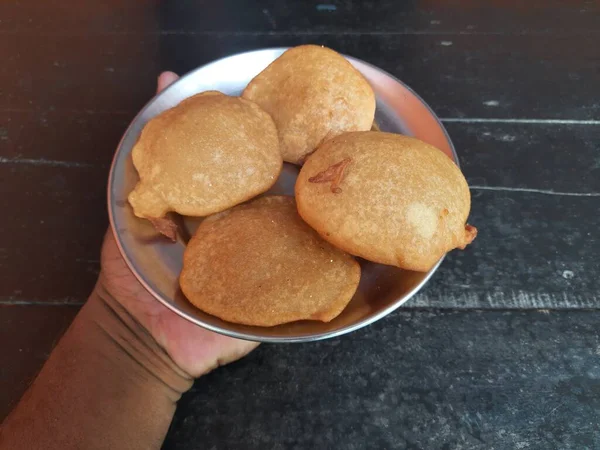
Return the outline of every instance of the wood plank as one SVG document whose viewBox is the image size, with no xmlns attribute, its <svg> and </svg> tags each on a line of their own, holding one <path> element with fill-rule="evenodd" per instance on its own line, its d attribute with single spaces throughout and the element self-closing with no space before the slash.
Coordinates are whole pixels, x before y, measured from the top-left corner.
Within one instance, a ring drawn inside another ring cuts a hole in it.
<svg viewBox="0 0 600 450">
<path fill-rule="evenodd" d="M 153 0 L 125 2 L 114 0 L 100 2 L 88 0 L 78 2 L 77 7 L 69 6 L 59 0 L 47 0 L 41 4 L 32 0 L 16 2 L 4 2 L 0 8 L 1 21 L 0 30 L 24 33 L 58 33 L 62 32 L 101 33 L 202 32 L 328 32 L 332 33 L 349 32 L 461 33 L 517 33 L 521 34 L 542 33 L 546 34 L 596 32 L 600 13 L 600 8 L 596 2 L 585 1 L 569 2 L 554 0 L 480 2 L 472 0 L 430 1 L 426 2 L 385 0 L 377 2 L 343 1 L 336 0 L 320 3 L 289 0 L 277 1 L 265 1 L 250 5 L 242 5 L 236 0 L 227 0 L 219 2 L 194 1 L 160 2 Z"/>
<path fill-rule="evenodd" d="M 575 120 L 597 120 L 600 115 L 600 103 L 588 91 L 597 79 L 598 62 L 594 36 L 530 36 L 492 35 L 478 36 L 458 35 L 451 38 L 428 35 L 264 35 L 248 36 L 220 35 L 209 38 L 199 35 L 132 36 L 131 35 L 88 35 L 76 38 L 68 35 L 50 36 L 41 40 L 33 35 L 9 44 L 5 39 L 0 46 L 0 55 L 6 63 L 0 71 L 0 81 L 5 89 L 0 94 L 0 110 L 67 110 L 124 113 L 132 116 L 153 94 L 156 74 L 161 70 L 168 69 L 183 73 L 217 58 L 252 49 L 313 43 L 326 45 L 374 64 L 398 77 L 415 89 L 441 117 L 570 119 Z"/>
<path fill-rule="evenodd" d="M 0 39 L 0 55 L 5 62 L 0 72 L 0 80 L 4 88 L 0 93 L 0 109 L 9 111 L 36 110 L 48 111 L 61 110 L 74 110 L 81 114 L 97 113 L 99 122 L 107 111 L 113 114 L 125 113 L 130 116 L 142 107 L 154 93 L 156 88 L 156 78 L 160 71 L 157 55 L 158 45 L 156 37 L 109 35 L 96 36 L 92 35 L 59 35 L 40 38 L 34 35 L 26 35 L 15 40 Z"/>
<path fill-rule="evenodd" d="M 0 305 L 0 358 L 1 362 L 0 371 L 0 422 L 4 419 L 28 387 L 37 374 L 48 357 L 51 351 L 67 328 L 78 311 L 78 307 L 68 306 L 12 306 Z"/>
<path fill-rule="evenodd" d="M 600 8 L 597 4 L 578 2 L 568 4 L 558 1 L 530 1 L 525 3 L 514 0 L 499 2 L 479 2 L 475 0 L 433 1 L 424 2 L 387 0 L 375 2 L 353 1 L 334 1 L 319 3 L 288 0 L 264 2 L 261 6 L 252 8 L 240 8 L 237 0 L 227 0 L 214 7 L 208 8 L 201 2 L 190 1 L 164 4 L 161 9 L 160 20 L 160 30 L 209 31 L 247 31 L 268 30 L 272 32 L 326 32 L 330 33 L 357 32 L 383 32 L 448 34 L 465 33 L 567 33 L 587 31 L 598 32 L 597 24 L 600 17 Z"/>
<path fill-rule="evenodd" d="M 404 449 L 511 449 L 523 448 L 572 450 L 600 448 L 597 424 L 600 420 L 600 370 L 597 363 L 600 342 L 597 331 L 600 312 L 428 312 L 399 310 L 388 318 L 364 330 L 333 340 L 292 346 L 264 345 L 242 361 L 218 370 L 196 382 L 193 390 L 180 400 L 164 449 L 196 449 L 200 441 L 204 448 L 251 449 L 277 448 Z"/>
<path fill-rule="evenodd" d="M 467 251 L 452 253 L 424 291 L 405 307 L 466 308 L 600 308 L 600 282 L 595 274 L 600 273 L 600 239 L 596 231 L 600 228 L 600 219 L 596 213 L 600 208 L 600 195 L 574 196 L 504 190 L 473 190 L 473 209 L 470 221 L 480 229 L 478 239 Z M 105 199 L 104 188 L 106 173 L 104 168 L 75 168 L 4 164 L 0 166 L 0 189 L 4 192 L 21 192 L 20 196 L 7 196 L 3 198 L 5 216 L 0 225 L 0 300 L 6 302 L 26 301 L 83 302 L 94 284 L 98 268 L 99 247 L 106 227 Z"/>
<path fill-rule="evenodd" d="M 445 123 L 446 127 L 459 155 L 461 168 L 471 185 L 534 189 L 563 192 L 584 193 L 600 193 L 600 126 L 552 124 L 478 123 Z"/>
<path fill-rule="evenodd" d="M 373 64 L 404 81 L 428 102 L 440 117 L 459 118 L 523 118 L 597 120 L 600 115 L 600 104 L 589 92 L 588 86 L 594 84 L 597 78 L 598 60 L 594 37 L 532 36 L 526 37 L 505 35 L 473 36 L 461 35 L 450 38 L 427 35 L 405 36 L 356 35 L 224 36 L 212 37 L 208 46 L 204 36 L 170 35 L 161 37 L 161 65 L 184 73 L 206 61 L 231 54 L 263 47 L 291 46 L 309 43 L 325 45 Z"/>
<path fill-rule="evenodd" d="M 154 0 L 131 1 L 107 0 L 101 2 L 90 0 L 83 0 L 73 3 L 56 0 L 37 2 L 33 0 L 26 0 L 17 2 L 4 2 L 0 4 L 0 15 L 3 19 L 0 25 L 0 31 L 22 34 L 29 33 L 50 33 L 73 32 L 78 31 L 82 34 L 99 33 L 108 33 L 120 31 L 152 31 L 156 26 L 157 22 L 156 18 L 157 10 L 161 2 Z"/>
<path fill-rule="evenodd" d="M 578 197 L 527 192 L 474 190 L 473 195 L 472 215 L 468 221 L 479 228 L 479 234 L 474 243 L 465 252 L 453 251 L 425 289 L 405 306 L 410 307 L 510 309 L 515 308 L 600 308 L 600 281 L 596 275 L 600 270 L 600 238 L 597 233 L 600 223 L 597 212 L 600 207 L 600 195 L 589 197 Z"/>
<path fill-rule="evenodd" d="M 14 160 L 43 165 L 63 165 L 67 167 L 90 166 L 103 167 L 107 171 L 119 142 L 133 116 L 117 114 L 98 114 L 63 111 L 39 110 L 0 112 L 1 133 L 0 138 L 0 162 L 7 160 Z"/>
<path fill-rule="evenodd" d="M 0 223 L 0 298 L 3 302 L 22 301 L 28 302 L 47 301 L 61 303 L 81 303 L 86 299 L 98 276 L 100 244 L 107 226 L 105 187 L 107 175 L 106 169 L 86 168 L 51 167 L 42 165 L 18 165 L 6 164 L 0 166 L 0 190 L 2 194 L 2 219 Z"/>
<path fill-rule="evenodd" d="M 338 448 L 364 448 L 365 442 L 385 448 L 404 448 L 410 442 L 417 448 L 453 448 L 470 445 L 474 448 L 514 448 L 518 444 L 551 448 L 553 444 L 565 449 L 595 448 L 600 444 L 595 428 L 600 406 L 599 373 L 595 361 L 600 342 L 595 328 L 600 318 L 599 312 L 429 312 L 400 310 L 385 320 L 361 331 L 334 340 L 294 346 L 263 346 L 245 359 L 202 378 L 181 401 L 164 448 L 186 449 L 195 442 L 234 448 L 324 448 L 336 444 Z M 2 385 L 12 387 L 2 391 L 0 421 L 22 394 L 77 311 L 74 307 L 4 307 L 0 312 L 1 359 L 10 363 L 0 369 Z"/>
<path fill-rule="evenodd" d="M 600 126 L 550 124 L 478 123 L 451 123 L 445 123 L 459 154 L 462 168 L 471 185 L 550 190 L 561 192 L 588 193 L 600 192 Z M 61 111 L 0 112 L 1 134 L 0 139 L 0 163 L 12 160 L 41 165 L 89 166 L 93 165 L 107 170 L 118 143 L 131 118 L 127 115 L 97 114 L 83 114 Z"/>
</svg>

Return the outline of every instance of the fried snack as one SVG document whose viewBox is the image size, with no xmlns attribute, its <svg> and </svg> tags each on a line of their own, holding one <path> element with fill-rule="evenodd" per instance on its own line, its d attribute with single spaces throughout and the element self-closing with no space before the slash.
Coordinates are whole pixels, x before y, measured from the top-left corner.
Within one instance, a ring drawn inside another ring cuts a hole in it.
<svg viewBox="0 0 600 450">
<path fill-rule="evenodd" d="M 293 197 L 270 196 L 261 198 L 205 219 L 201 224 L 185 250 L 183 268 L 180 277 L 180 286 L 189 301 L 201 310 L 230 322 L 259 326 L 270 326 L 305 319 L 327 322 L 339 315 L 349 302 L 357 288 L 360 277 L 360 267 L 353 257 L 327 243 L 299 217 Z"/>
<path fill-rule="evenodd" d="M 165 215 L 170 211 L 190 216 L 204 216 L 222 211 L 266 191 L 275 183 L 282 168 L 282 164 L 276 128 L 271 117 L 256 104 L 238 97 L 231 97 L 215 91 L 208 91 L 186 99 L 176 106 L 158 115 L 147 123 L 132 151 L 133 162 L 139 174 L 140 180 L 128 197 L 136 216 L 150 220 L 159 231 L 173 239 L 177 228 Z"/>
<path fill-rule="evenodd" d="M 312 45 L 306 45 L 289 49 L 251 81 L 243 92 L 243 97 L 257 103 L 272 116 L 277 126 L 284 161 L 299 164 L 324 141 L 347 131 L 358 131 L 369 130 L 373 122 L 375 110 L 375 95 L 367 80 L 341 55 L 328 48 Z"/>
<path fill-rule="evenodd" d="M 299 213 L 325 240 L 350 253 L 372 261 L 417 271 L 428 271 L 447 252 L 455 248 L 463 248 L 475 239 L 477 230 L 466 223 L 470 208 L 470 190 L 459 168 L 440 150 L 417 139 L 390 133 L 368 131 L 343 134 L 325 143 L 310 156 L 301 170 L 295 186 L 296 199 Z"/>
</svg>

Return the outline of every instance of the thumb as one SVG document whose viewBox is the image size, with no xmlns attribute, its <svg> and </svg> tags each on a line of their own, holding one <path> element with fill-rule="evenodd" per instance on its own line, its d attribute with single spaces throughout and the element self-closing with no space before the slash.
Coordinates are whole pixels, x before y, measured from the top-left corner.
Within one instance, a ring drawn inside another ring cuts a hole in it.
<svg viewBox="0 0 600 450">
<path fill-rule="evenodd" d="M 160 74 L 157 81 L 157 93 L 159 93 L 171 84 L 176 81 L 179 77 L 178 75 L 170 71 L 165 71 Z"/>
</svg>

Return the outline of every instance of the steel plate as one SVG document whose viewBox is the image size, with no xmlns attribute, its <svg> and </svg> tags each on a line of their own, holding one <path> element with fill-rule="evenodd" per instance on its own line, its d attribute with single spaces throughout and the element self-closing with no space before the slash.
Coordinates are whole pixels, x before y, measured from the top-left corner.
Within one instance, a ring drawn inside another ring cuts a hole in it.
<svg viewBox="0 0 600 450">
<path fill-rule="evenodd" d="M 199 223 L 199 219 L 184 219 L 185 236 L 174 244 L 157 235 L 149 223 L 134 216 L 126 198 L 138 179 L 130 157 L 131 150 L 145 124 L 153 117 L 192 95 L 207 90 L 217 90 L 230 95 L 239 95 L 249 81 L 282 53 L 285 48 L 252 51 L 224 58 L 201 67 L 187 74 L 152 99 L 133 120 L 122 138 L 111 167 L 108 186 L 108 207 L 111 226 L 123 257 L 137 278 L 156 299 L 184 318 L 208 329 L 233 337 L 266 342 L 293 342 L 310 341 L 337 336 L 361 328 L 389 314 L 417 293 L 437 269 L 441 261 L 427 273 L 410 272 L 361 260 L 362 276 L 357 293 L 343 313 L 331 322 L 303 321 L 272 327 L 255 327 L 229 323 L 198 310 L 185 299 L 180 290 L 178 283 L 185 243 Z M 381 130 L 414 136 L 439 148 L 458 163 L 457 156 L 449 136 L 438 118 L 419 96 L 396 78 L 378 68 L 358 59 L 346 57 L 369 80 L 377 96 L 376 122 Z M 282 174 L 270 193 L 293 195 L 295 181 L 298 170 L 295 166 L 285 164 Z"/>
</svg>

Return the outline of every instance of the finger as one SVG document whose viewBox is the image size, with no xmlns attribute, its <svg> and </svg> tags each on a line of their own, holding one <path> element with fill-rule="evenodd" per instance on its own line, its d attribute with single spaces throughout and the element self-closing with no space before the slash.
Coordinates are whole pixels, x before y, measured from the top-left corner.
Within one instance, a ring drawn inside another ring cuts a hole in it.
<svg viewBox="0 0 600 450">
<path fill-rule="evenodd" d="M 161 92 L 163 90 L 178 79 L 179 77 L 178 75 L 170 71 L 165 71 L 160 74 L 157 81 L 157 93 Z"/>
</svg>

